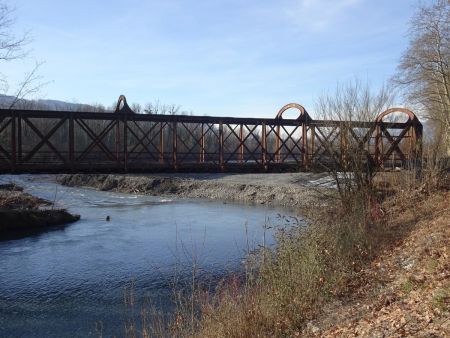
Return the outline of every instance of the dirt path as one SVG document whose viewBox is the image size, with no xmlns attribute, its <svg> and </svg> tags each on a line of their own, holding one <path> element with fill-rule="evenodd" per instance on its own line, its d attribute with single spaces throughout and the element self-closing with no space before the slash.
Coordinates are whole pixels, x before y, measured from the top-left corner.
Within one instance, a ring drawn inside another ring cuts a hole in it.
<svg viewBox="0 0 450 338">
<path fill-rule="evenodd" d="M 296 208 L 316 203 L 323 203 L 332 193 L 330 187 L 330 178 L 326 174 L 308 173 L 285 173 L 275 174 L 269 173 L 267 174 L 167 174 L 137 175 L 117 175 L 83 174 L 64 175 L 58 178 L 59 183 L 69 186 L 86 186 L 107 191 L 118 191 L 128 193 L 135 193 L 157 195 L 174 195 L 180 197 L 210 199 L 246 203 L 261 204 L 291 208 Z"/>
</svg>

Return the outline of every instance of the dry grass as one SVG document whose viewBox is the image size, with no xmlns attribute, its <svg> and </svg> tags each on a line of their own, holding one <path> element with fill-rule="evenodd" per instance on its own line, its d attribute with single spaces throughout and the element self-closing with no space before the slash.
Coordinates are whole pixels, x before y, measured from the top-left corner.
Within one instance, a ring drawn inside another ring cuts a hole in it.
<svg viewBox="0 0 450 338">
<path fill-rule="evenodd" d="M 436 191 L 428 195 L 421 193 L 403 194 L 387 201 L 390 205 L 386 216 L 389 220 L 391 236 L 397 240 L 372 261 L 354 278 L 352 295 L 343 301 L 328 305 L 313 324 L 317 329 L 315 335 L 309 330 L 303 333 L 309 336 L 334 337 L 352 337 L 356 336 L 373 337 L 445 337 L 450 333 L 449 311 L 450 267 L 448 263 L 450 238 L 449 218 L 450 214 L 449 191 Z M 397 236 L 393 236 L 397 230 Z"/>
<path fill-rule="evenodd" d="M 202 317 L 198 325 L 198 331 L 191 336 L 206 337 L 276 337 L 299 336 L 304 332 L 305 325 L 319 313 L 324 305 L 334 299 L 341 299 L 350 295 L 354 288 L 355 279 L 359 272 L 363 268 L 377 256 L 407 236 L 417 223 L 416 216 L 398 218 L 400 211 L 411 208 L 418 203 L 429 198 L 423 192 L 392 185 L 392 189 L 397 188 L 397 192 L 389 197 L 381 204 L 365 203 L 363 196 L 355 197 L 353 204 L 344 209 L 336 207 L 311 215 L 312 223 L 306 228 L 298 228 L 289 234 L 284 233 L 280 235 L 276 250 L 264 253 L 259 259 L 259 269 L 255 275 L 249 276 L 253 282 L 238 289 L 234 288 L 222 290 L 219 296 L 202 308 Z M 380 213 L 374 212 L 375 207 Z"/>
<path fill-rule="evenodd" d="M 333 208 L 320 213 L 314 212 L 314 220 L 306 227 L 298 227 L 288 233 L 284 232 L 279 235 L 277 249 L 270 251 L 265 249 L 256 259 L 259 267 L 253 275 L 248 276 L 249 282 L 242 287 L 220 290 L 219 296 L 213 297 L 212 301 L 202 307 L 202 317 L 194 336 L 209 337 L 251 337 L 294 336 L 299 334 L 306 321 L 314 317 L 325 302 L 346 292 L 347 281 L 373 253 L 379 243 L 377 234 L 381 232 L 383 225 L 368 218 L 365 203 L 357 203 L 344 211 L 339 208 Z"/>
<path fill-rule="evenodd" d="M 347 298 L 354 289 L 356 276 L 379 254 L 407 236 L 416 223 L 415 217 L 400 219 L 393 217 L 401 210 L 414 207 L 414 203 L 424 199 L 429 192 L 417 188 L 427 182 L 416 180 L 415 176 L 398 173 L 380 175 L 371 185 L 371 189 L 359 189 L 346 196 L 346 205 L 339 203 L 319 210 L 315 208 L 304 211 L 309 224 L 299 225 L 288 231 L 280 231 L 277 236 L 277 245 L 275 249 L 264 248 L 249 255 L 247 261 L 245 278 L 231 278 L 225 281 L 215 290 L 205 291 L 193 284 L 191 294 L 184 298 L 178 295 L 178 309 L 169 321 L 152 311 L 151 323 L 143 323 L 143 327 L 149 327 L 137 335 L 135 329 L 128 332 L 128 337 L 240 337 L 287 337 L 303 335 L 307 323 L 316 318 L 324 306 L 334 300 Z"/>
<path fill-rule="evenodd" d="M 142 327 L 149 327 L 136 334 L 137 327 L 142 325 L 127 324 L 127 337 L 169 336 L 174 337 L 250 337 L 289 336 L 299 334 L 306 321 L 314 317 L 324 303 L 346 292 L 347 281 L 373 253 L 377 244 L 377 234 L 381 233 L 383 224 L 368 217 L 366 200 L 355 200 L 355 205 L 344 209 L 337 207 L 321 211 L 311 210 L 310 219 L 312 220 L 308 226 L 300 225 L 289 231 L 280 231 L 277 240 L 277 246 L 275 250 L 264 249 L 250 255 L 247 261 L 247 274 L 245 279 L 233 278 L 223 282 L 217 289 L 210 292 L 193 287 L 194 292 L 179 302 L 178 309 L 169 323 L 164 324 L 163 318 L 152 312 L 151 323 L 143 323 Z"/>
</svg>

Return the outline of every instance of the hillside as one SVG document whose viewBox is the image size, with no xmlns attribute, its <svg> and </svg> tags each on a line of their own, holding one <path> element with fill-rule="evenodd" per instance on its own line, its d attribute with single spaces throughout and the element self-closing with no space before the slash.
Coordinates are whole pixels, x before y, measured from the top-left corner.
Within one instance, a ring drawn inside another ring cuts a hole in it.
<svg viewBox="0 0 450 338">
<path fill-rule="evenodd" d="M 406 197 L 403 201 L 388 201 L 395 205 L 386 209 L 392 221 L 390 226 L 398 232 L 392 246 L 388 248 L 367 267 L 361 271 L 350 287 L 350 293 L 343 299 L 328 306 L 318 319 L 308 323 L 307 329 L 303 332 L 305 336 L 338 337 L 402 337 L 406 336 L 423 337 L 448 337 L 450 333 L 450 319 L 449 314 L 450 292 L 450 194 L 447 190 L 424 198 L 419 195 Z"/>
<path fill-rule="evenodd" d="M 88 111 L 86 110 L 94 111 L 99 109 L 92 105 L 68 102 L 64 101 L 47 99 L 29 100 L 24 99 L 20 99 L 14 106 L 15 109 L 40 109 L 44 110 L 65 111 Z M 11 104 L 15 101 L 15 97 L 6 95 L 0 94 L 0 108 L 6 109 L 10 108 Z"/>
</svg>

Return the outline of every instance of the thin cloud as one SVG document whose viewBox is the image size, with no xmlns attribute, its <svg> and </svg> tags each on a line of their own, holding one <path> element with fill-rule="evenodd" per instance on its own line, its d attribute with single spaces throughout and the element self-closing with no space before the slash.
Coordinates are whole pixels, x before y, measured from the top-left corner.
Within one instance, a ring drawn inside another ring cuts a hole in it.
<svg viewBox="0 0 450 338">
<path fill-rule="evenodd" d="M 288 18 L 304 29 L 316 32 L 322 32 L 326 30 L 334 23 L 341 18 L 344 12 L 361 4 L 363 0 L 297 0 L 285 11 Z"/>
</svg>

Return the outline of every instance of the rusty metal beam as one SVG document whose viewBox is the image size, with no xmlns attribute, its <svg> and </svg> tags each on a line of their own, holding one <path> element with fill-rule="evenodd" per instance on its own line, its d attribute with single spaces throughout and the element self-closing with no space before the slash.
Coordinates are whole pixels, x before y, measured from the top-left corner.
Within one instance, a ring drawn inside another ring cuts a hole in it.
<svg viewBox="0 0 450 338">
<path fill-rule="evenodd" d="M 375 163 L 381 168 L 390 155 L 396 156 L 394 160 L 403 162 L 421 159 L 422 124 L 412 112 L 401 108 L 394 108 L 380 114 L 375 121 L 349 121 L 313 120 L 301 105 L 289 104 L 283 107 L 275 119 L 217 117 L 205 116 L 134 114 L 126 102 L 125 96 L 120 98 L 115 113 L 66 112 L 14 110 L 0 109 L 0 137 L 8 142 L 0 143 L 0 170 L 53 169 L 57 165 L 58 170 L 117 170 L 126 171 L 159 169 L 164 170 L 182 170 L 188 167 L 195 170 L 196 166 L 210 170 L 237 170 L 252 167 L 262 170 L 286 166 L 306 171 L 324 159 L 345 167 L 348 162 L 349 149 L 356 146 L 370 163 Z M 406 122 L 387 122 L 387 117 L 394 113 L 403 113 L 409 118 Z M 297 119 L 284 119 L 283 114 L 289 109 L 296 109 L 299 114 Z M 30 136 L 24 126 L 28 126 L 34 133 Z M 166 149 L 166 141 L 173 149 Z M 22 159 L 22 148 L 27 151 Z M 41 160 L 50 154 L 48 161 Z M 375 147 L 371 144 L 375 138 Z M 43 149 L 46 144 L 49 150 Z"/>
</svg>

